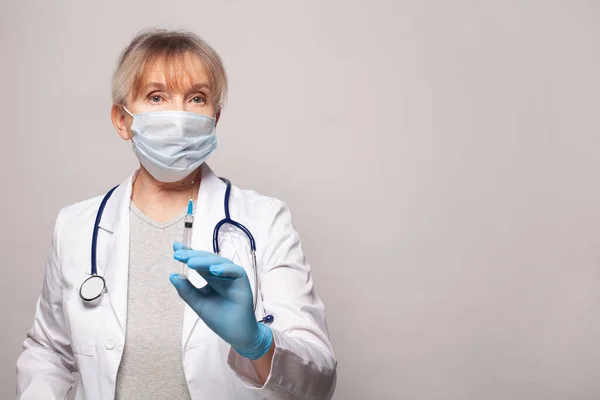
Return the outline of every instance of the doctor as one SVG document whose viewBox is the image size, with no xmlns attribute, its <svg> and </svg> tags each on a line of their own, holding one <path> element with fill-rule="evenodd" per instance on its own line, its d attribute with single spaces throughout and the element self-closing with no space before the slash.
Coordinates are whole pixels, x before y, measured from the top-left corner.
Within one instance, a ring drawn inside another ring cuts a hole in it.
<svg viewBox="0 0 600 400">
<path fill-rule="evenodd" d="M 90 276 L 91 238 L 103 195 L 65 208 L 57 216 L 42 292 L 37 304 L 34 322 L 17 363 L 17 396 L 21 399 L 176 399 L 330 399 L 335 388 L 336 362 L 327 330 L 323 304 L 314 289 L 311 272 L 286 206 L 280 201 L 232 186 L 230 196 L 231 218 L 246 226 L 255 238 L 257 266 L 254 270 L 248 237 L 235 226 L 225 225 L 218 236 L 220 255 L 213 254 L 213 228 L 224 216 L 225 185 L 204 162 L 216 147 L 215 126 L 219 120 L 227 88 L 226 74 L 219 55 L 196 35 L 179 31 L 149 30 L 138 35 L 121 54 L 113 79 L 112 121 L 121 139 L 131 141 L 141 167 L 118 186 L 108 200 L 98 224 L 96 260 L 97 272 L 106 282 L 106 291 L 95 301 L 84 301 L 80 295 L 81 283 Z M 185 213 L 190 197 L 193 201 L 194 223 L 190 250 L 181 244 Z M 275 317 L 272 323 L 257 322 L 267 315 Z M 184 265 L 189 277 L 179 273 Z"/>
</svg>

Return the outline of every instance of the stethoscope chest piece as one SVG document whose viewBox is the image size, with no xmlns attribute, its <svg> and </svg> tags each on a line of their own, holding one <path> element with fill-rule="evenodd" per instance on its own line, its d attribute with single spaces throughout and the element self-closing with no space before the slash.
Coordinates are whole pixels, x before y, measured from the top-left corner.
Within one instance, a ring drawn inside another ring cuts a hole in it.
<svg viewBox="0 0 600 400">
<path fill-rule="evenodd" d="M 80 297 L 85 301 L 91 302 L 99 298 L 106 289 L 106 281 L 102 276 L 98 275 L 91 275 L 83 282 L 80 288 Z"/>
</svg>

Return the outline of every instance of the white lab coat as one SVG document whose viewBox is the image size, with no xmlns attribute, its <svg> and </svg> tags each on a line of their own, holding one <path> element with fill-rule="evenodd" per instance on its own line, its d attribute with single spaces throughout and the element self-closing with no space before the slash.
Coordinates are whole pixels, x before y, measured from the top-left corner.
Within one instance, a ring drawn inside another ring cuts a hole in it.
<svg viewBox="0 0 600 400">
<path fill-rule="evenodd" d="M 129 251 L 129 207 L 134 173 L 117 188 L 106 205 L 99 229 L 97 262 L 99 274 L 105 277 L 108 290 L 94 307 L 81 300 L 78 293 L 80 285 L 89 274 L 92 230 L 102 196 L 64 208 L 58 215 L 48 259 L 42 293 L 38 301 L 34 322 L 17 363 L 17 397 L 23 400 L 64 399 L 68 397 L 79 399 L 114 399 L 115 383 L 125 341 L 127 298 L 128 281 Z M 275 317 L 272 328 L 276 348 L 269 377 L 264 386 L 260 386 L 250 361 L 242 357 L 209 329 L 189 307 L 185 306 L 181 343 L 184 373 L 192 399 L 330 399 L 334 391 L 336 376 L 336 361 L 328 335 L 323 304 L 313 288 L 311 269 L 305 259 L 298 235 L 292 226 L 290 214 L 283 202 L 232 186 L 230 206 L 232 217 L 245 225 L 255 235 L 261 293 L 258 297 L 257 320 L 270 313 Z M 202 168 L 192 243 L 193 248 L 212 251 L 212 235 L 215 224 L 224 217 L 225 184 L 205 164 Z M 234 228 L 224 228 L 220 236 L 221 254 L 245 268 L 252 286 L 254 282 L 248 239 Z M 190 282 L 202 287 L 206 282 L 194 271 L 190 271 Z"/>
</svg>

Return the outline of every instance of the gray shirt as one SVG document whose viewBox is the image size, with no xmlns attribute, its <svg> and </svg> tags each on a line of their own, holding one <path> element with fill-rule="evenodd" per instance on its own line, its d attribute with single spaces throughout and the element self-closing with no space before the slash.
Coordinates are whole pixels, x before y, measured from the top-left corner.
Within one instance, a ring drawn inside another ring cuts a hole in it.
<svg viewBox="0 0 600 400">
<path fill-rule="evenodd" d="M 116 387 L 116 398 L 125 400 L 148 399 L 191 399 L 183 371 L 181 344 L 184 304 L 169 280 L 169 273 L 181 272 L 182 264 L 173 259 L 172 245 L 175 240 L 182 241 L 184 212 L 166 223 L 160 223 L 152 220 L 146 216 L 131 201 L 130 212 L 131 224 L 126 338 L 123 355 L 117 376 Z"/>
</svg>

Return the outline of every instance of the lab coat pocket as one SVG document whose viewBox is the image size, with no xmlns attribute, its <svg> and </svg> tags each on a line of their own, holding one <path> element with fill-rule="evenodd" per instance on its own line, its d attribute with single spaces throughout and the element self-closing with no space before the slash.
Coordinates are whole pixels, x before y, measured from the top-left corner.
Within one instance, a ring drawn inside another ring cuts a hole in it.
<svg viewBox="0 0 600 400">
<path fill-rule="evenodd" d="M 75 289 L 68 298 L 65 307 L 67 324 L 68 324 L 73 354 L 92 358 L 95 354 L 95 346 L 100 329 L 102 329 L 107 305 L 110 303 L 107 294 L 102 295 L 98 301 L 93 303 L 83 301 L 79 296 L 78 292 Z"/>
</svg>

